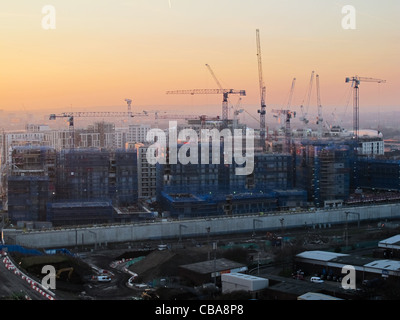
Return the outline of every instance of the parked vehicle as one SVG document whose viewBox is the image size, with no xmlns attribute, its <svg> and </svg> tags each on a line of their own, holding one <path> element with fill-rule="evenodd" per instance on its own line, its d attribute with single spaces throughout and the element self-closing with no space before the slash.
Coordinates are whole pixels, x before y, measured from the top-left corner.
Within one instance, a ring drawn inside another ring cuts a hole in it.
<svg viewBox="0 0 400 320">
<path fill-rule="evenodd" d="M 318 283 L 322 283 L 325 281 L 323 280 L 319 277 L 311 277 L 310 280 L 311 282 Z"/>
</svg>

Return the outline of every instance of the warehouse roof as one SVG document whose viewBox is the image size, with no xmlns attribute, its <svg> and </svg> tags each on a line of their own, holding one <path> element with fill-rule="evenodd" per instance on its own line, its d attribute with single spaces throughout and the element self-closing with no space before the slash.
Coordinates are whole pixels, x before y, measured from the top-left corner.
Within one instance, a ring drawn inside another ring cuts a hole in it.
<svg viewBox="0 0 400 320">
<path fill-rule="evenodd" d="M 307 251 L 297 254 L 297 256 L 295 257 L 302 258 L 315 260 L 322 261 L 330 261 L 339 257 L 349 256 L 347 254 L 343 254 L 339 253 L 324 251 L 314 250 L 316 251 Z"/>
<path fill-rule="evenodd" d="M 200 274 L 205 274 L 212 273 L 215 271 L 219 272 L 223 271 L 227 271 L 241 269 L 247 269 L 244 264 L 243 264 L 236 262 L 223 258 L 220 259 L 203 261 L 201 262 L 185 265 L 179 266 L 182 268 L 187 269 Z"/>
<path fill-rule="evenodd" d="M 389 246 L 393 248 L 393 247 L 398 246 L 400 250 L 400 235 L 396 235 L 389 238 L 382 240 L 378 243 L 378 247 L 385 248 Z"/>
<path fill-rule="evenodd" d="M 390 260 L 376 260 L 374 261 L 364 265 L 364 267 L 368 267 L 373 268 L 385 270 L 396 271 L 400 271 L 400 261 Z"/>
</svg>

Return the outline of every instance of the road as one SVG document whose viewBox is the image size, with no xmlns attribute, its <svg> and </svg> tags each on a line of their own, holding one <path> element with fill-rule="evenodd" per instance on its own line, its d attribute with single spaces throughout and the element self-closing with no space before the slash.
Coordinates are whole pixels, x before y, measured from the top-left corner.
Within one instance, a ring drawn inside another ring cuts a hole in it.
<svg viewBox="0 0 400 320">
<path fill-rule="evenodd" d="M 0 268 L 0 297 L 10 297 L 15 294 L 22 294 L 27 295 L 30 299 L 35 300 L 49 300 L 47 298 L 32 288 L 30 284 L 19 275 L 15 274 L 13 270 L 8 270 L 3 262 L 3 258 L 1 255 Z"/>
</svg>

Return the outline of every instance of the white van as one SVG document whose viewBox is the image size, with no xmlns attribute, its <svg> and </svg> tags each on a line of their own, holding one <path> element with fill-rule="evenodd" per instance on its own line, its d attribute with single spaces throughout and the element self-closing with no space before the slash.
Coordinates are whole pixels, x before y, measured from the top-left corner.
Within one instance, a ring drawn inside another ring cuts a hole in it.
<svg viewBox="0 0 400 320">
<path fill-rule="evenodd" d="M 110 276 L 97 276 L 97 281 L 102 282 L 110 282 L 112 280 Z"/>
<path fill-rule="evenodd" d="M 311 282 L 318 283 L 323 283 L 324 281 L 319 277 L 311 277 L 310 280 Z"/>
</svg>

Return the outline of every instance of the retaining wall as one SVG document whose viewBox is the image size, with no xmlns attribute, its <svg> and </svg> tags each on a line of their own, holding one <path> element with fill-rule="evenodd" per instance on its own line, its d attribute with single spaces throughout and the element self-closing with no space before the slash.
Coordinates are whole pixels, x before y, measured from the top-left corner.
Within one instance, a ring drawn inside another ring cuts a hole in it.
<svg viewBox="0 0 400 320">
<path fill-rule="evenodd" d="M 239 233 L 244 232 L 256 232 L 280 229 L 283 225 L 285 229 L 308 226 L 320 227 L 337 224 L 346 223 L 346 212 L 359 213 L 361 221 L 372 220 L 394 220 L 400 218 L 400 204 L 387 204 L 376 206 L 343 208 L 339 209 L 319 210 L 312 212 L 293 212 L 259 215 L 237 216 L 213 218 L 203 218 L 195 220 L 189 220 L 171 221 L 95 227 L 19 233 L 13 235 L 8 243 L 17 244 L 22 246 L 40 248 L 51 248 L 101 244 L 107 243 L 176 238 L 207 236 L 207 228 L 210 228 L 210 235 Z M 356 223 L 358 219 L 357 214 L 348 214 L 348 223 Z"/>
</svg>

